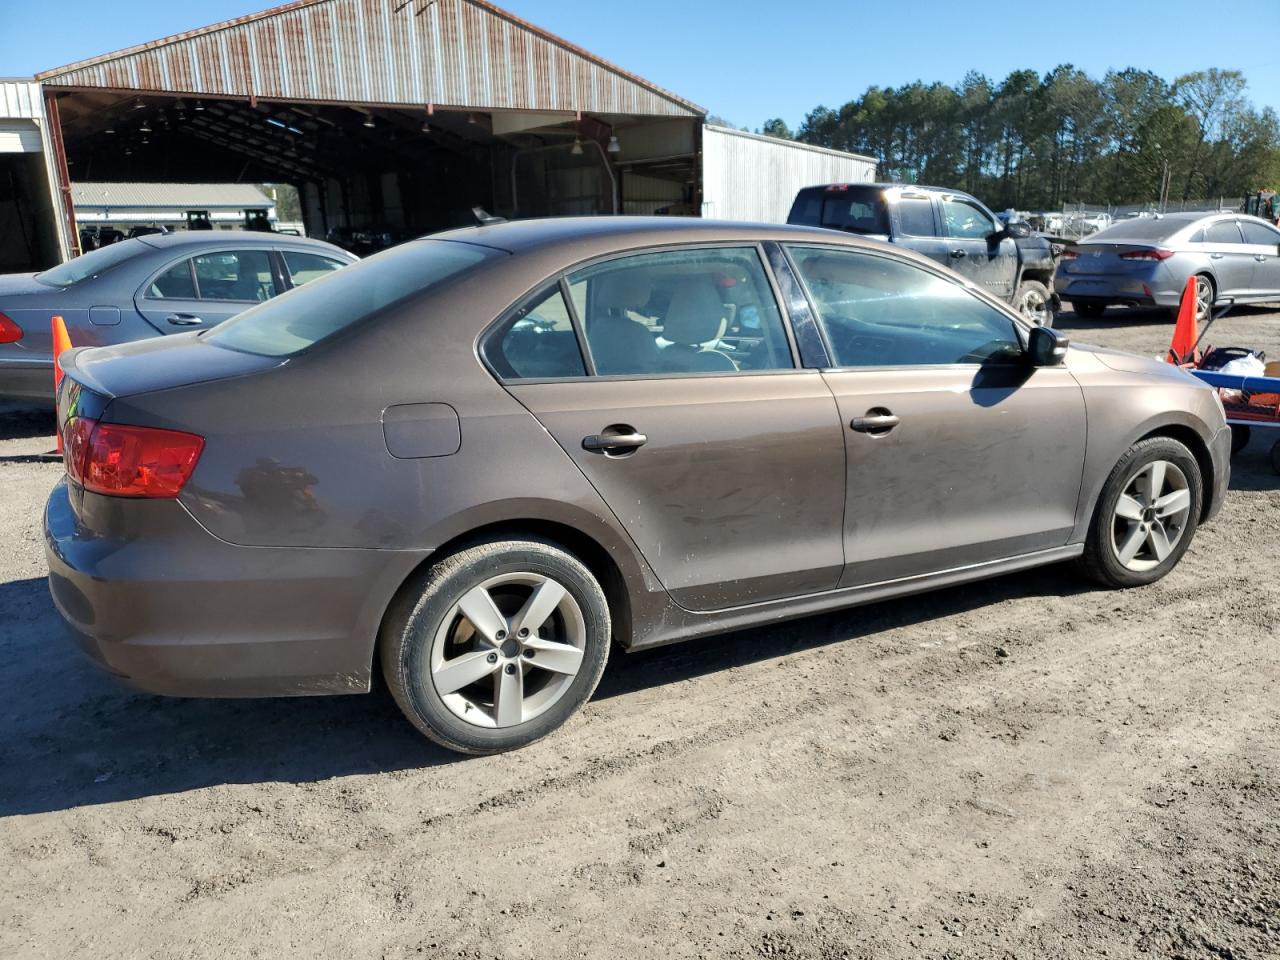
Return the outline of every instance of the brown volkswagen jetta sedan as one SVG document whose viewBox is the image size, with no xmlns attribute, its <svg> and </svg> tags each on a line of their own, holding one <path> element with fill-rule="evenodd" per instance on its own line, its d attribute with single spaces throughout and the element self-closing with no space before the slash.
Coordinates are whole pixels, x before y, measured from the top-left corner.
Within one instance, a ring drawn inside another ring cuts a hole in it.
<svg viewBox="0 0 1280 960">
<path fill-rule="evenodd" d="M 1070 560 L 1111 587 L 1145 585 L 1169 572 L 1226 493 L 1230 435 L 1215 393 L 1176 368 L 1124 353 L 1068 345 L 1061 332 L 1035 327 L 955 274 L 903 250 L 824 230 L 666 219 L 600 218 L 529 221 L 458 230 L 402 245 L 254 308 L 213 331 L 67 353 L 58 410 L 68 473 L 47 502 L 46 533 L 52 597 L 84 649 L 106 669 L 149 691 L 182 696 L 258 696 L 365 692 L 379 663 L 398 703 L 421 732 L 453 749 L 481 754 L 522 746 L 557 728 L 591 696 L 613 641 L 632 650 Z"/>
</svg>

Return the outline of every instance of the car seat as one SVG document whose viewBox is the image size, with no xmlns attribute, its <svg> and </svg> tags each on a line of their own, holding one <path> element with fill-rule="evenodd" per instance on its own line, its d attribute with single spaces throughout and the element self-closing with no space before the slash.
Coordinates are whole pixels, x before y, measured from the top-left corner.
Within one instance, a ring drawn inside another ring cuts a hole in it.
<svg viewBox="0 0 1280 960">
<path fill-rule="evenodd" d="M 649 329 L 628 315 L 629 311 L 638 310 L 648 302 L 653 288 L 647 274 L 634 268 L 604 274 L 595 281 L 591 310 L 586 322 L 586 335 L 598 375 L 620 375 L 651 372 L 658 368 L 659 349 Z"/>
<path fill-rule="evenodd" d="M 259 275 L 252 262 L 243 257 L 239 257 L 237 264 L 237 279 L 231 286 L 231 292 L 230 299 L 239 300 L 260 301 L 265 299 L 259 279 Z"/>
<path fill-rule="evenodd" d="M 716 350 L 704 348 L 705 344 L 718 340 L 725 332 L 727 310 L 713 283 L 705 280 L 690 280 L 680 283 L 674 290 L 665 320 L 663 336 L 672 343 L 661 351 L 661 362 L 664 370 L 675 372 L 702 372 L 737 371 L 737 366 L 729 356 Z"/>
</svg>

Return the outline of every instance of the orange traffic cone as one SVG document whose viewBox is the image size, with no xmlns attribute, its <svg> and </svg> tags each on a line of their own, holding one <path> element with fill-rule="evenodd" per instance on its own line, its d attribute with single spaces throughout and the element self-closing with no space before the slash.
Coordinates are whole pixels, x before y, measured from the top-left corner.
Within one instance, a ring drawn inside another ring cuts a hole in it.
<svg viewBox="0 0 1280 960">
<path fill-rule="evenodd" d="M 1180 303 L 1175 329 L 1166 361 L 1175 365 L 1182 365 L 1194 362 L 1193 352 L 1198 340 L 1198 332 L 1196 320 L 1197 303 L 1196 298 L 1196 278 L 1193 276 L 1188 278 Z"/>
<path fill-rule="evenodd" d="M 51 317 L 53 367 L 55 390 L 55 405 L 64 373 L 60 360 L 61 354 L 70 349 L 72 345 L 62 316 L 56 315 Z M 63 453 L 63 441 L 60 422 L 55 422 L 57 449 L 58 454 Z"/>
</svg>

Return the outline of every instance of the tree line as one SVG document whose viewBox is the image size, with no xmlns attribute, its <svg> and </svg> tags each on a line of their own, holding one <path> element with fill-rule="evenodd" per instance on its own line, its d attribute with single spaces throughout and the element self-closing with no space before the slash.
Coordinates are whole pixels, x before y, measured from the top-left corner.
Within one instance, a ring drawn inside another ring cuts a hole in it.
<svg viewBox="0 0 1280 960">
<path fill-rule="evenodd" d="M 1110 70 L 1100 81 L 1068 64 L 1041 75 L 1031 70 L 1016 70 L 998 84 L 974 71 L 956 86 L 918 81 L 895 88 L 874 86 L 839 108 L 815 107 L 793 133 L 781 119 L 768 120 L 761 132 L 816 145 L 870 155 L 879 162 L 879 178 L 953 187 L 978 195 L 995 209 L 1059 209 L 1065 204 L 1125 205 L 1157 202 L 1163 194 L 1171 202 L 1223 197 L 1237 204 L 1249 192 L 1280 186 L 1280 120 L 1271 108 L 1258 109 L 1245 97 L 1246 79 L 1240 71 L 1212 69 L 1190 73 L 1169 82 L 1154 73 L 1136 69 Z"/>
</svg>

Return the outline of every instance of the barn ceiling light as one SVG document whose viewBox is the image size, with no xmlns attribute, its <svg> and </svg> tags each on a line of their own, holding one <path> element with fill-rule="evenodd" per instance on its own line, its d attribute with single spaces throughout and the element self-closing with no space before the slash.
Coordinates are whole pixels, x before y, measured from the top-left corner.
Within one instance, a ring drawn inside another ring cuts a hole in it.
<svg viewBox="0 0 1280 960">
<path fill-rule="evenodd" d="M 428 135 L 432 133 L 432 129 L 428 121 L 424 121 L 421 127 L 421 133 Z"/>
<path fill-rule="evenodd" d="M 612 154 L 616 154 L 621 152 L 621 147 L 617 137 L 612 135 L 607 146 L 607 151 Z"/>
<path fill-rule="evenodd" d="M 146 134 L 152 132 L 152 129 L 149 125 L 148 121 L 144 120 L 142 124 L 139 128 L 139 132 Z"/>
<path fill-rule="evenodd" d="M 205 108 L 202 101 L 197 100 L 193 108 L 194 112 L 204 112 Z"/>
<path fill-rule="evenodd" d="M 138 98 L 135 99 L 132 109 L 137 110 L 145 109 L 145 105 L 139 96 Z"/>
<path fill-rule="evenodd" d="M 374 128 L 376 124 L 374 118 L 371 116 L 367 116 L 363 122 L 363 126 L 366 128 Z"/>
<path fill-rule="evenodd" d="M 584 150 L 580 139 L 576 137 L 571 149 L 571 154 L 575 156 L 579 156 L 583 154 Z"/>
</svg>

